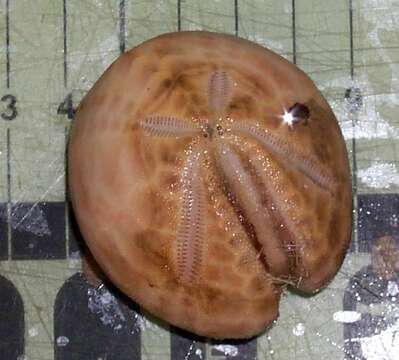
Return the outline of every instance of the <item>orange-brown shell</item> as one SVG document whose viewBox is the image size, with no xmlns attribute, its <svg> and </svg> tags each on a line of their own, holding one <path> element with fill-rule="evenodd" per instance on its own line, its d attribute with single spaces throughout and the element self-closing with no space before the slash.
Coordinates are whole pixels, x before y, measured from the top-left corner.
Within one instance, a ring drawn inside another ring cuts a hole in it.
<svg viewBox="0 0 399 360">
<path fill-rule="evenodd" d="M 183 32 L 163 35 L 144 43 L 118 58 L 97 82 L 79 105 L 69 145 L 69 180 L 73 205 L 82 234 L 100 266 L 118 287 L 147 310 L 174 325 L 201 335 L 217 338 L 245 338 L 259 333 L 278 316 L 279 299 L 284 284 L 291 284 L 303 291 L 313 292 L 324 286 L 338 271 L 349 243 L 351 228 L 351 195 L 349 170 L 346 149 L 338 124 L 330 108 L 309 78 L 297 68 L 279 56 L 251 42 L 231 36 L 204 32 Z"/>
</svg>

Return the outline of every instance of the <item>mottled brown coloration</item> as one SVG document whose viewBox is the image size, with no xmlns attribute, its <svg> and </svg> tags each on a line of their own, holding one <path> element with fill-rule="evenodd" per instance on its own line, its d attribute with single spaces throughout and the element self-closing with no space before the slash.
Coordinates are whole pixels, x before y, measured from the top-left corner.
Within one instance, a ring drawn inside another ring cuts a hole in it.
<svg viewBox="0 0 399 360">
<path fill-rule="evenodd" d="M 314 292 L 327 284 L 338 271 L 349 243 L 351 231 L 351 192 L 346 148 L 336 120 L 330 108 L 309 78 L 296 67 L 277 55 L 251 42 L 231 36 L 204 32 L 182 32 L 164 35 L 146 42 L 120 57 L 104 74 L 83 100 L 76 115 L 69 146 L 69 179 L 73 204 L 82 233 L 95 258 L 109 278 L 125 293 L 149 311 L 172 324 L 201 335 L 217 338 L 245 338 L 259 333 L 277 317 L 280 294 L 285 284 L 292 284 L 303 291 Z M 294 121 L 288 123 L 282 115 L 290 111 Z"/>
</svg>

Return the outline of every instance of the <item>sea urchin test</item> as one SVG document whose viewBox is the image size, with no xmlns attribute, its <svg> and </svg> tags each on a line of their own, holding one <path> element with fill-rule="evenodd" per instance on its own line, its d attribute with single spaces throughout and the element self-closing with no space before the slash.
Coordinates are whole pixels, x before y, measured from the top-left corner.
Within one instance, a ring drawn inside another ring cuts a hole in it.
<svg viewBox="0 0 399 360">
<path fill-rule="evenodd" d="M 252 42 L 232 36 L 205 32 L 181 32 L 163 35 L 145 42 L 117 59 L 101 77 L 81 102 L 74 122 L 69 145 L 69 181 L 73 205 L 82 234 L 97 262 L 114 284 L 146 310 L 175 326 L 212 338 L 245 338 L 258 334 L 277 318 L 280 297 L 287 284 L 310 294 L 326 285 L 338 271 L 348 246 L 351 232 L 351 188 L 347 154 L 342 134 L 332 111 L 311 80 L 295 66 L 276 54 Z"/>
</svg>

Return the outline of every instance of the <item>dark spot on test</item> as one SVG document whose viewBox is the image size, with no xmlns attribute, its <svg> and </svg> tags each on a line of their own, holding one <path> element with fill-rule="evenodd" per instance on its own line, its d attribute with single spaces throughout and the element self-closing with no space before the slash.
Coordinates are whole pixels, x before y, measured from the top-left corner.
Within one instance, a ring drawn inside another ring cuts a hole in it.
<svg viewBox="0 0 399 360">
<path fill-rule="evenodd" d="M 169 88 L 172 84 L 172 80 L 168 79 L 166 79 L 163 81 L 163 85 L 165 88 Z"/>
<path fill-rule="evenodd" d="M 299 103 L 295 103 L 289 110 L 290 114 L 291 113 L 295 120 L 293 121 L 296 123 L 300 123 L 307 124 L 307 120 L 308 120 L 310 115 L 310 111 L 308 107 L 305 105 Z"/>
</svg>

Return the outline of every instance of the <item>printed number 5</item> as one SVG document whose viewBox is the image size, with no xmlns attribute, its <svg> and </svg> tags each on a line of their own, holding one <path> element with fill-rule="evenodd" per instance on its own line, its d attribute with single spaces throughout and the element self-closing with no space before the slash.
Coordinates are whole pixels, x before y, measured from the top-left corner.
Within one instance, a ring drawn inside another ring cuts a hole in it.
<svg viewBox="0 0 399 360">
<path fill-rule="evenodd" d="M 17 116 L 18 112 L 16 106 L 17 99 L 14 95 L 6 94 L 8 95 L 4 95 L 1 99 L 2 102 L 6 102 L 7 104 L 6 110 L 2 113 L 1 112 L 1 117 L 5 120 L 12 120 Z"/>
</svg>

